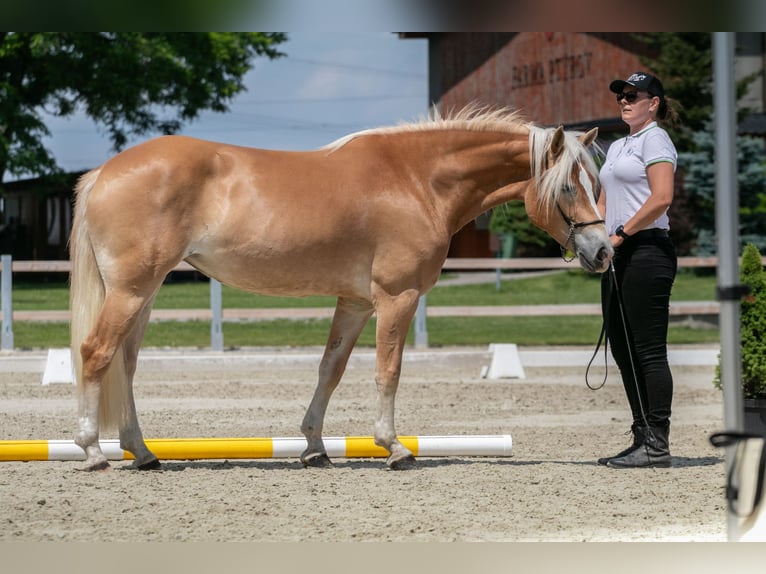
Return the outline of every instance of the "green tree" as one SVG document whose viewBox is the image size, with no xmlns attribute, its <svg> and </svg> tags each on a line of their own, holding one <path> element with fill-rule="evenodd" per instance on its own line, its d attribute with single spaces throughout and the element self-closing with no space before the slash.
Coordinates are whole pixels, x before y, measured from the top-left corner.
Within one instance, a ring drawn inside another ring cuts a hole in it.
<svg viewBox="0 0 766 574">
<path fill-rule="evenodd" d="M 703 130 L 713 111 L 712 78 L 712 34 L 705 32 L 675 33 L 655 32 L 636 35 L 645 44 L 650 54 L 640 58 L 641 62 L 661 79 L 667 95 L 676 101 L 681 123 L 680 128 L 668 131 L 680 152 L 696 149 L 692 133 Z"/>
<path fill-rule="evenodd" d="M 749 242 L 743 249 L 740 271 L 740 282 L 750 288 L 750 292 L 741 302 L 741 338 L 742 372 L 741 383 L 744 399 L 766 399 L 766 272 L 763 267 L 761 255 L 757 247 Z M 721 372 L 720 363 L 717 367 L 714 382 L 716 387 L 721 388 Z"/>
<path fill-rule="evenodd" d="M 693 134 L 706 129 L 706 125 L 713 112 L 712 37 L 709 32 L 695 32 L 679 33 L 656 32 L 636 34 L 637 38 L 646 44 L 650 55 L 641 57 L 641 62 L 661 79 L 667 95 L 676 101 L 681 123 L 678 129 L 671 129 L 669 132 L 679 151 L 694 151 L 696 147 Z M 756 72 L 738 79 L 735 88 L 737 101 L 744 96 L 749 86 L 763 72 Z M 740 106 L 737 111 L 739 121 L 751 110 Z"/>
<path fill-rule="evenodd" d="M 690 200 L 689 209 L 696 214 L 696 244 L 692 251 L 698 256 L 708 256 L 716 254 L 715 225 L 716 163 L 715 158 L 715 141 L 712 122 L 708 122 L 705 129 L 694 134 L 695 152 L 679 153 L 679 166 L 683 169 L 684 179 L 684 187 Z M 739 205 L 740 239 L 742 244 L 753 243 L 757 248 L 766 249 L 766 153 L 763 139 L 741 135 L 737 140 L 737 178 Z"/>
<path fill-rule="evenodd" d="M 492 233 L 512 235 L 518 243 L 529 247 L 534 246 L 539 249 L 555 243 L 546 233 L 532 224 L 527 216 L 524 203 L 519 201 L 513 201 L 492 210 L 489 227 Z"/>
<path fill-rule="evenodd" d="M 49 132 L 41 116 L 41 110 L 66 118 L 80 109 L 106 130 L 116 151 L 124 147 L 130 137 L 153 133 L 171 134 L 205 110 L 225 112 L 232 97 L 244 90 L 243 77 L 250 70 L 254 56 L 279 57 L 278 45 L 287 38 L 281 33 L 20 33 L 0 32 L 0 184 L 5 173 L 42 175 L 58 171 L 56 160 L 41 141 Z"/>
<path fill-rule="evenodd" d="M 761 255 L 757 247 L 752 244 L 747 244 L 743 251 L 740 274 L 742 284 L 749 286 L 751 290 L 749 296 L 745 297 L 741 305 L 742 379 L 744 394 L 746 398 L 763 398 L 766 394 L 766 275 L 761 260 Z"/>
<path fill-rule="evenodd" d="M 661 78 L 667 95 L 675 101 L 680 118 L 680 126 L 668 129 L 679 153 L 679 173 L 685 185 L 676 188 L 676 197 L 669 213 L 677 247 L 682 253 L 689 252 L 699 255 L 715 254 L 715 162 L 713 133 L 710 121 L 713 113 L 712 36 L 707 32 L 669 33 L 656 32 L 635 35 L 648 47 L 649 55 L 641 58 L 642 63 Z M 752 138 L 738 137 L 738 147 L 741 232 L 743 242 L 752 242 L 759 246 L 766 246 L 766 206 L 764 202 L 764 159 L 762 142 Z M 744 77 L 737 81 L 735 88 L 737 100 L 742 97 L 759 72 Z M 738 120 L 742 119 L 750 110 L 740 106 L 738 110 Z"/>
</svg>

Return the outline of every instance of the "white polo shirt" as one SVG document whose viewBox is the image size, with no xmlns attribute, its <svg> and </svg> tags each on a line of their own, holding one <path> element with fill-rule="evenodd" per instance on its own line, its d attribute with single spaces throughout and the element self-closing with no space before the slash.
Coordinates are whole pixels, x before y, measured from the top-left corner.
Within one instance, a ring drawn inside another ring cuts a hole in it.
<svg viewBox="0 0 766 574">
<path fill-rule="evenodd" d="M 605 160 L 599 175 L 602 193 L 606 193 L 606 228 L 609 235 L 613 234 L 619 225 L 624 225 L 650 197 L 650 189 L 646 172 L 646 168 L 654 163 L 669 162 L 673 164 L 674 172 L 677 164 L 677 154 L 674 144 L 665 130 L 653 122 L 638 133 L 624 137 L 612 143 L 607 152 Z M 669 229 L 669 220 L 666 212 L 645 228 Z"/>
</svg>

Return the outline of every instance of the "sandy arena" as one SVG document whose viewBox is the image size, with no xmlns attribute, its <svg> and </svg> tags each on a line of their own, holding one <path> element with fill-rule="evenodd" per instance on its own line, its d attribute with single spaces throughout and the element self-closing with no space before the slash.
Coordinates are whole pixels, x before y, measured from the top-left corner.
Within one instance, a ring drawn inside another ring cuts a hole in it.
<svg viewBox="0 0 766 574">
<path fill-rule="evenodd" d="M 615 368 L 610 368 L 606 386 L 597 392 L 586 388 L 582 366 L 525 367 L 526 379 L 481 379 L 480 374 L 491 358 L 486 349 L 464 348 L 407 352 L 397 400 L 397 424 L 400 435 L 511 434 L 513 439 L 512 456 L 503 458 L 467 457 L 420 458 L 415 471 L 386 471 L 383 459 L 335 459 L 332 469 L 305 469 L 297 459 L 166 461 L 161 471 L 135 472 L 128 461 L 113 462 L 112 472 L 81 473 L 78 462 L 0 462 L 0 541 L 418 541 L 726 541 L 723 453 L 709 445 L 708 435 L 723 428 L 722 395 L 711 386 L 714 365 L 672 365 L 676 385 L 671 433 L 672 467 L 668 469 L 614 470 L 596 465 L 596 458 L 622 450 L 630 441 L 628 411 Z M 300 436 L 299 425 L 314 388 L 319 350 L 251 349 L 216 354 L 205 351 L 147 351 L 143 353 L 135 386 L 140 421 L 146 438 Z M 41 385 L 41 372 L 32 366 L 44 363 L 44 353 L 16 353 L 0 356 L 0 439 L 72 439 L 77 421 L 74 385 Z M 325 436 L 371 435 L 375 395 L 371 349 L 357 349 L 330 406 L 325 427 Z M 591 381 L 601 381 L 603 367 L 591 372 Z M 560 350 L 552 349 L 551 366 Z"/>
</svg>

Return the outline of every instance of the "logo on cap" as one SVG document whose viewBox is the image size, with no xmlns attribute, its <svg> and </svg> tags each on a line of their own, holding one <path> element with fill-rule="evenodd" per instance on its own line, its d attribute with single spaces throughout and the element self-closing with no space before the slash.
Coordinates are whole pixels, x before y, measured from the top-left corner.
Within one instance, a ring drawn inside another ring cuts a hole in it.
<svg viewBox="0 0 766 574">
<path fill-rule="evenodd" d="M 647 76 L 643 74 L 634 73 L 634 74 L 630 76 L 627 80 L 628 83 L 639 82 L 644 80 Z"/>
</svg>

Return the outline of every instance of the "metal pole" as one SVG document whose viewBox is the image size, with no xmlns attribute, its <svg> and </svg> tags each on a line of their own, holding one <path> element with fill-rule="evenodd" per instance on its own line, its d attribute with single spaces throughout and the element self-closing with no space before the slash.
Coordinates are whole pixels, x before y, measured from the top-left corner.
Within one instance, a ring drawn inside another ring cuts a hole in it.
<svg viewBox="0 0 766 574">
<path fill-rule="evenodd" d="M 0 284 L 1 282 L 0 308 L 2 311 L 2 332 L 0 344 L 0 349 L 5 350 L 12 350 L 14 347 L 14 339 L 12 325 L 12 315 L 13 311 L 12 300 L 12 255 L 1 255 L 2 270 Z"/>
<path fill-rule="evenodd" d="M 740 383 L 741 371 L 740 338 L 740 299 L 742 295 L 739 280 L 738 198 L 736 140 L 734 58 L 734 32 L 713 32 L 714 108 L 716 155 L 716 228 L 718 247 L 718 259 L 717 276 L 720 305 L 721 375 L 724 405 L 724 422 L 726 430 L 743 431 L 743 403 Z M 738 527 L 737 517 L 729 513 L 728 520 L 728 540 L 735 540 Z M 733 451 L 730 447 L 725 454 L 727 472 L 733 461 Z"/>
<path fill-rule="evenodd" d="M 721 358 L 721 377 L 724 394 L 724 422 L 728 430 L 742 431 L 743 407 L 740 381 L 741 369 L 739 315 L 740 309 L 739 270 L 738 202 L 734 93 L 735 82 L 733 77 L 734 57 L 733 32 L 713 33 L 715 94 L 716 172 L 716 222 L 718 249 L 718 260 L 717 275 L 720 304 Z"/>
<path fill-rule="evenodd" d="M 415 347 L 419 349 L 428 348 L 428 337 L 426 319 L 427 312 L 426 305 L 426 295 L 421 295 L 418 302 L 418 306 L 416 312 L 414 328 L 414 341 Z"/>
<path fill-rule="evenodd" d="M 213 278 L 210 278 L 210 301 L 212 318 L 211 321 L 211 348 L 216 351 L 223 351 L 222 315 L 222 287 L 220 282 Z"/>
</svg>

